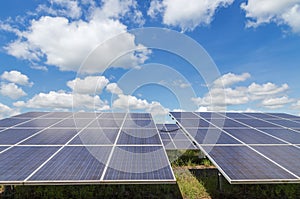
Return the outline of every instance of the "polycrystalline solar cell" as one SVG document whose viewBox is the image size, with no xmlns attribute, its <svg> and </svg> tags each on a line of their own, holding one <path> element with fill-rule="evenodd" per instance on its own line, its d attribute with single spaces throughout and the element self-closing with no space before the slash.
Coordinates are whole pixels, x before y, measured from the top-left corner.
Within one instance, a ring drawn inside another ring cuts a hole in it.
<svg viewBox="0 0 300 199">
<path fill-rule="evenodd" d="M 291 119 L 300 120 L 300 117 L 298 116 L 288 114 L 284 113 L 270 113 L 267 115 L 273 115 L 271 116 L 277 117 Z"/>
<path fill-rule="evenodd" d="M 101 176 L 105 167 L 106 163 L 112 147 L 108 146 L 78 146 L 74 147 L 70 146 L 65 147 L 49 161 L 36 173 L 28 181 L 66 181 L 70 180 L 91 181 L 93 180 L 100 181 Z"/>
<path fill-rule="evenodd" d="M 159 132 L 164 131 L 166 130 L 163 124 L 156 124 L 156 126 Z"/>
<path fill-rule="evenodd" d="M 256 128 L 262 127 L 269 128 L 274 128 L 279 127 L 279 126 L 272 124 L 268 122 L 257 119 L 236 119 L 236 120 L 248 125 L 253 127 Z"/>
<path fill-rule="evenodd" d="M 295 175 L 300 176 L 300 163 L 299 165 L 300 159 L 300 149 L 293 146 L 256 146 L 252 148 L 254 148 L 277 163 L 288 170 L 295 174 Z"/>
<path fill-rule="evenodd" d="M 0 127 L 9 127 L 17 125 L 30 120 L 31 119 L 11 118 L 8 118 L 0 120 Z"/>
<path fill-rule="evenodd" d="M 271 181 L 275 179 L 278 180 L 293 180 L 297 179 L 296 177 L 281 168 L 249 148 L 245 146 L 217 146 L 211 147 L 203 146 L 203 148 L 216 163 L 233 182 L 236 180 L 250 181 L 263 180 L 269 180 Z"/>
<path fill-rule="evenodd" d="M 17 143 L 25 139 L 43 129 L 16 129 L 12 128 L 4 131 L 0 132 L 0 146 L 1 144 L 6 145 L 12 145 Z"/>
<path fill-rule="evenodd" d="M 70 144 L 74 144 L 93 145 L 110 144 L 114 144 L 116 138 L 119 131 L 119 129 L 85 129 L 71 141 Z"/>
<path fill-rule="evenodd" d="M 99 116 L 99 118 L 106 119 L 121 119 L 121 120 L 125 117 L 126 113 L 113 113 L 115 112 L 110 113 L 104 112 L 106 113 L 101 113 Z"/>
<path fill-rule="evenodd" d="M 9 147 L 5 146 L 0 146 L 0 154 L 1 152 L 2 151 L 4 150 Z"/>
<path fill-rule="evenodd" d="M 71 112 L 54 112 L 47 114 L 40 117 L 41 118 L 59 118 L 63 119 L 64 118 L 70 117 L 74 114 Z"/>
<path fill-rule="evenodd" d="M 23 181 L 53 154 L 58 150 L 58 147 L 22 147 L 18 146 L 10 149 L 0 154 L 0 182 L 4 183 L 7 181 Z"/>
<path fill-rule="evenodd" d="M 169 139 L 163 139 L 162 141 L 164 146 L 166 150 L 175 150 L 176 148 L 172 141 Z"/>
<path fill-rule="evenodd" d="M 191 141 L 187 140 L 174 140 L 174 143 L 176 147 L 176 149 L 181 149 L 185 150 L 190 149 L 198 149 Z"/>
<path fill-rule="evenodd" d="M 207 120 L 212 123 L 216 126 L 222 128 L 229 128 L 233 127 L 238 128 L 248 128 L 248 127 L 240 123 L 230 119 L 216 119 L 212 118 L 214 119 Z"/>
<path fill-rule="evenodd" d="M 82 119 L 76 118 L 72 118 L 70 119 L 65 119 L 58 123 L 52 126 L 54 127 L 58 127 L 59 129 L 59 127 L 70 128 L 82 128 L 86 126 L 92 121 L 94 120 L 92 119 Z"/>
<path fill-rule="evenodd" d="M 200 145 L 203 144 L 243 144 L 241 143 L 220 130 L 220 129 L 213 128 L 205 129 L 188 129 L 188 128 L 186 129 L 189 133 Z"/>
<path fill-rule="evenodd" d="M 209 119 L 213 118 L 218 119 L 223 119 L 225 118 L 224 113 L 216 112 L 196 112 L 194 113 L 202 118 Z"/>
<path fill-rule="evenodd" d="M 195 118 L 199 118 L 192 112 L 171 112 L 172 115 L 176 118 L 188 118 L 192 119 Z"/>
<path fill-rule="evenodd" d="M 170 139 L 170 137 L 169 133 L 164 132 L 160 132 L 161 139 Z"/>
<path fill-rule="evenodd" d="M 173 131 L 169 133 L 169 134 L 173 140 L 186 140 L 187 138 L 185 134 L 180 130 L 175 130 L 177 131 Z"/>
<path fill-rule="evenodd" d="M 161 142 L 158 134 L 156 130 L 157 129 L 123 129 L 120 134 L 118 139 L 117 144 L 134 144 L 161 144 Z"/>
<path fill-rule="evenodd" d="M 94 121 L 86 128 L 120 128 L 122 124 L 123 120 L 118 120 L 102 119 L 98 119 Z"/>
<path fill-rule="evenodd" d="M 35 119 L 33 120 L 32 120 L 28 122 L 18 125 L 17 127 L 27 127 L 31 128 L 36 127 L 48 127 L 60 121 L 62 119 Z"/>
<path fill-rule="evenodd" d="M 74 129 L 54 129 L 48 128 L 50 129 L 46 129 L 22 143 L 22 145 L 61 145 L 65 144 L 73 137 L 78 133 L 78 130 Z"/>
<path fill-rule="evenodd" d="M 258 131 L 254 129 L 250 129 L 225 129 L 226 132 L 235 137 L 243 142 L 247 144 L 285 144 L 285 143 L 277 139 Z"/>
<path fill-rule="evenodd" d="M 283 120 L 282 118 L 281 120 L 279 119 L 280 120 L 276 119 L 277 120 L 266 119 L 266 121 L 268 121 L 272 123 L 277 124 L 281 126 L 283 126 L 289 128 L 300 128 L 300 121 L 296 122 L 296 121 Z"/>
<path fill-rule="evenodd" d="M 298 132 L 293 131 L 288 129 L 281 128 L 279 129 L 260 129 L 263 131 L 267 133 L 277 137 L 286 141 L 293 144 L 300 144 L 300 131 Z"/>
<path fill-rule="evenodd" d="M 153 120 L 134 120 L 126 119 L 124 123 L 123 128 L 156 128 L 155 124 L 154 124 Z"/>
<path fill-rule="evenodd" d="M 29 112 L 21 114 L 20 114 L 13 117 L 28 118 L 32 118 L 41 117 L 41 116 L 49 114 L 49 112 Z"/>
<path fill-rule="evenodd" d="M 110 181 L 113 180 L 122 181 L 120 180 L 128 181 L 132 180 L 155 181 L 161 180 L 168 181 L 174 181 L 174 177 L 168 160 L 165 154 L 163 147 L 159 146 L 119 146 L 121 147 L 116 147 L 112 155 L 111 159 L 104 177 L 104 180 Z"/>
<path fill-rule="evenodd" d="M 77 112 L 76 114 L 75 112 L 73 117 L 76 118 L 84 118 L 88 119 L 86 118 L 92 119 L 96 119 L 98 117 L 98 113 L 86 112 Z"/>
<path fill-rule="evenodd" d="M 127 115 L 127 119 L 138 120 L 147 119 L 147 120 L 152 118 L 151 114 L 149 113 L 128 113 Z"/>
<path fill-rule="evenodd" d="M 273 116 L 267 114 L 261 113 L 245 113 L 243 114 L 248 115 L 254 117 L 263 119 L 268 118 L 273 118 Z"/>
<path fill-rule="evenodd" d="M 204 120 L 200 119 L 181 119 L 183 120 L 179 121 L 181 125 L 188 128 L 188 127 L 199 128 L 205 128 L 210 126 L 210 124 Z"/>
<path fill-rule="evenodd" d="M 227 117 L 235 119 L 251 119 L 251 117 L 240 113 L 235 113 L 229 112 L 225 114 L 226 116 Z"/>
<path fill-rule="evenodd" d="M 166 124 L 164 125 L 166 129 L 166 130 L 171 131 L 178 130 L 180 127 L 177 126 L 177 124 Z"/>
</svg>

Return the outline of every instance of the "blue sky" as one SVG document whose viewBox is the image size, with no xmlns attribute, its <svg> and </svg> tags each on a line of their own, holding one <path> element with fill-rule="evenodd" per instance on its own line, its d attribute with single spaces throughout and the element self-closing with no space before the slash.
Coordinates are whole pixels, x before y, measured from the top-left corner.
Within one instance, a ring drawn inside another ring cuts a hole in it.
<svg viewBox="0 0 300 199">
<path fill-rule="evenodd" d="M 290 0 L 283 1 L 263 0 L 218 0 L 208 1 L 188 0 L 150 0 L 146 1 L 122 0 L 80 0 L 76 1 L 54 0 L 11 0 L 0 2 L 0 116 L 5 117 L 22 112 L 31 111 L 116 111 L 124 110 L 149 111 L 158 116 L 163 116 L 171 110 L 205 111 L 211 110 L 285 112 L 300 115 L 300 84 L 299 80 L 300 64 L 300 1 Z M 208 86 L 205 80 L 185 58 L 164 50 L 152 49 L 141 41 L 132 29 L 147 27 L 167 28 L 189 37 L 199 43 L 208 53 L 218 69 L 218 76 Z M 87 62 L 98 45 L 106 43 L 122 33 L 122 38 L 109 45 L 99 56 L 95 66 L 88 66 Z M 107 59 L 124 50 L 128 53 L 105 68 Z M 128 49 L 137 49 L 141 49 L 129 52 Z"/>
</svg>

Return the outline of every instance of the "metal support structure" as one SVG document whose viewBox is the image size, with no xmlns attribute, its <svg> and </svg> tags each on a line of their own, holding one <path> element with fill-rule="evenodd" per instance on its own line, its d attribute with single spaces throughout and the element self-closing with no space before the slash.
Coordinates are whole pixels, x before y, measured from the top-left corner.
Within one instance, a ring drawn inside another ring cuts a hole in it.
<svg viewBox="0 0 300 199">
<path fill-rule="evenodd" d="M 222 175 L 219 171 L 218 173 L 218 186 L 217 184 L 218 188 L 218 191 L 220 192 L 224 191 L 222 189 Z"/>
</svg>

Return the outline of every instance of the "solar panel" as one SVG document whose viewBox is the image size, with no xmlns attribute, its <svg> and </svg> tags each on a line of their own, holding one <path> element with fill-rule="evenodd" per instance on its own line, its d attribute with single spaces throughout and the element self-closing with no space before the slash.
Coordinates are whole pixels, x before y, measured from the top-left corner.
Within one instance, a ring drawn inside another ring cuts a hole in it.
<svg viewBox="0 0 300 199">
<path fill-rule="evenodd" d="M 75 184 L 98 183 L 175 183 L 175 178 L 165 151 L 163 143 L 153 122 L 151 114 L 137 113 L 130 114 L 122 113 L 86 113 L 80 112 L 76 113 L 44 112 L 34 112 L 23 114 L 6 119 L 0 121 L 2 125 L 2 129 L 0 129 L 0 184 Z"/>
<path fill-rule="evenodd" d="M 186 133 L 188 133 L 193 140 L 197 145 L 211 160 L 230 183 L 275 183 L 300 182 L 300 167 L 298 166 L 300 161 L 300 146 L 296 145 L 300 143 L 300 133 L 298 124 L 300 124 L 297 116 L 279 113 L 220 113 L 216 112 L 202 113 L 188 112 L 190 113 L 181 114 L 170 112 L 171 116 L 176 120 Z M 209 127 L 205 128 L 197 123 L 197 118 L 200 123 L 207 122 Z M 189 118 L 179 117 L 177 121 L 179 115 L 189 115 Z M 197 116 L 192 118 L 192 124 L 191 121 L 192 115 Z"/>
<path fill-rule="evenodd" d="M 157 128 L 158 128 L 160 132 L 160 136 L 164 145 L 165 149 L 170 150 L 183 150 L 194 149 L 198 149 L 192 141 L 192 140 L 188 138 L 186 134 L 175 124 L 157 124 Z"/>
</svg>

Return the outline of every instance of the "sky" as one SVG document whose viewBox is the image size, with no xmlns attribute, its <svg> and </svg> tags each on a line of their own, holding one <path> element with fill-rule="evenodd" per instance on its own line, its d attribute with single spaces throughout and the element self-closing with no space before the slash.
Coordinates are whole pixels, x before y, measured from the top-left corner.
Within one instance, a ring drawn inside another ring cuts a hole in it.
<svg viewBox="0 0 300 199">
<path fill-rule="evenodd" d="M 0 117 L 2 118 L 29 111 L 127 111 L 150 112 L 158 118 L 164 118 L 169 111 L 244 111 L 283 112 L 300 115 L 300 0 L 213 0 L 209 1 L 189 0 L 150 0 L 144 1 L 128 0 L 11 0 L 0 2 Z M 188 57 L 192 57 L 205 67 L 200 68 L 191 63 Z M 197 42 L 198 50 L 189 46 L 189 41 Z M 163 37 L 163 32 L 174 35 Z M 158 44 L 153 44 L 153 38 L 158 40 Z M 149 34 L 153 29 L 155 34 Z"/>
</svg>

